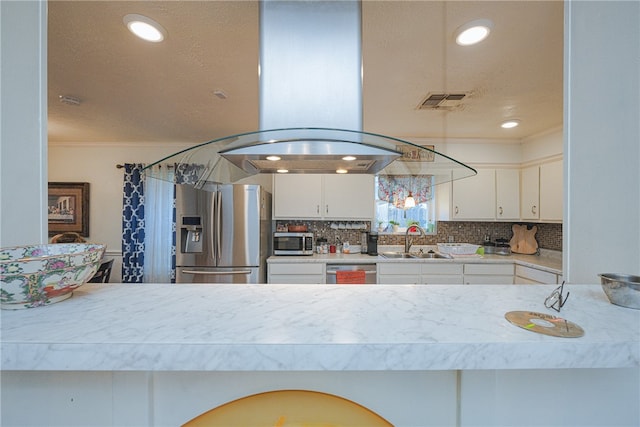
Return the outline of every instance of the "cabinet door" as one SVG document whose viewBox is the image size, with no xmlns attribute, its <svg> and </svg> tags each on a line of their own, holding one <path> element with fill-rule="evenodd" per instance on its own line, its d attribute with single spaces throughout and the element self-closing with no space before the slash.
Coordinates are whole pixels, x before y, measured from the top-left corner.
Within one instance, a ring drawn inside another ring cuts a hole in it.
<svg viewBox="0 0 640 427">
<path fill-rule="evenodd" d="M 540 166 L 540 220 L 562 221 L 563 217 L 563 164 L 561 160 L 544 164 Z"/>
<path fill-rule="evenodd" d="M 332 219 L 354 219 L 371 220 L 374 216 L 374 175 L 360 174 L 352 175 L 324 175 L 324 202 L 321 213 L 325 218 Z"/>
<path fill-rule="evenodd" d="M 495 169 L 479 169 L 477 175 L 471 177 L 458 180 L 452 182 L 453 219 L 485 219 L 490 220 L 495 219 Z"/>
<path fill-rule="evenodd" d="M 539 175 L 539 166 L 533 166 L 522 169 L 521 174 L 521 206 L 520 213 L 522 219 L 526 219 L 537 220 L 539 217 L 539 190 L 540 186 Z"/>
<path fill-rule="evenodd" d="M 279 174 L 274 176 L 273 187 L 273 218 L 321 218 L 322 193 L 322 175 L 306 174 L 283 175 Z"/>
<path fill-rule="evenodd" d="M 520 171 L 517 169 L 496 169 L 496 219 L 501 220 L 516 220 L 520 218 Z"/>
</svg>

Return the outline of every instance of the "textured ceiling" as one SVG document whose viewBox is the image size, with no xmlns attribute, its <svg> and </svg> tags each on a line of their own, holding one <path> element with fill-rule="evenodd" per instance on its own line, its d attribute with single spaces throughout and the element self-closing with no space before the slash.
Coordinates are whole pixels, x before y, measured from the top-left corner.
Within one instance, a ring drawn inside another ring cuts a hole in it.
<svg viewBox="0 0 640 427">
<path fill-rule="evenodd" d="M 258 129 L 258 83 L 259 53 L 258 2 L 248 1 L 54 1 L 49 2 L 48 86 L 49 140 L 53 142 L 199 142 Z M 363 1 L 363 130 L 399 137 L 450 137 L 511 139 L 529 136 L 562 125 L 563 1 L 468 1 Z M 129 12 L 145 15 L 162 24 L 169 34 L 164 42 L 155 45 L 132 37 L 121 20 Z M 495 26 L 489 38 L 480 45 L 463 48 L 452 42 L 455 28 L 477 18 L 491 19 Z M 470 93 L 459 108 L 449 112 L 417 110 L 419 104 L 429 92 L 461 91 Z M 522 120 L 520 128 L 503 130 L 498 123 L 510 116 Z M 82 100 L 79 106 L 60 103 L 59 95 L 71 95 Z M 222 100 L 212 93 L 221 89 L 228 97 Z"/>
</svg>

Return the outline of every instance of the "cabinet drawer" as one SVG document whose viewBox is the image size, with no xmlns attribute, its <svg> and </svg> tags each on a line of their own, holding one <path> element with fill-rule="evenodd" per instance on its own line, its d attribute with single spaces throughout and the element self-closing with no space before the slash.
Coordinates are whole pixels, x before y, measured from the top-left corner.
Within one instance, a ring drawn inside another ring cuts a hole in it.
<svg viewBox="0 0 640 427">
<path fill-rule="evenodd" d="M 410 262 L 402 263 L 377 263 L 377 271 L 379 275 L 391 274 L 396 275 L 419 275 L 421 272 L 421 264 L 417 263 Z"/>
<path fill-rule="evenodd" d="M 556 284 L 557 280 L 557 275 L 549 272 L 540 270 L 525 266 L 517 265 L 515 268 L 515 274 L 516 276 L 535 281 L 536 282 L 547 284 Z"/>
<path fill-rule="evenodd" d="M 514 272 L 514 264 L 464 264 L 464 274 L 487 275 L 509 275 L 513 276 Z"/>
<path fill-rule="evenodd" d="M 378 275 L 377 282 L 379 284 L 420 284 L 420 275 L 415 275 L 395 274 L 393 275 Z"/>
<path fill-rule="evenodd" d="M 308 275 L 300 274 L 302 275 L 286 274 L 269 274 L 269 283 L 272 284 L 323 284 L 325 283 L 323 275 Z"/>
<path fill-rule="evenodd" d="M 508 284 L 513 284 L 514 280 L 514 275 L 464 275 L 464 283 L 473 285 L 474 284 L 495 284 L 499 285 Z"/>
<path fill-rule="evenodd" d="M 269 274 L 282 274 L 289 275 L 312 274 L 324 275 L 324 265 L 321 263 L 271 263 L 268 268 Z"/>
<path fill-rule="evenodd" d="M 429 262 L 422 264 L 421 273 L 424 275 L 436 275 L 440 274 L 453 275 L 463 275 L 463 264 L 445 263 L 433 263 Z"/>
<path fill-rule="evenodd" d="M 422 275 L 422 283 L 425 284 L 443 285 L 448 284 L 455 284 L 459 285 L 463 284 L 463 275 L 449 275 L 443 274 L 441 275 Z"/>
</svg>

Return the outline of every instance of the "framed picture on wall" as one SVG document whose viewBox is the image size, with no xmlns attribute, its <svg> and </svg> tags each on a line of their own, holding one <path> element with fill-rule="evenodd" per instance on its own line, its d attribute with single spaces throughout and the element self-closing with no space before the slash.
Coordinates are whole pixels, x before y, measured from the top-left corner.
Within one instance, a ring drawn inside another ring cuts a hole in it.
<svg viewBox="0 0 640 427">
<path fill-rule="evenodd" d="M 53 236 L 60 233 L 69 232 L 76 232 L 84 237 L 88 237 L 89 233 L 89 183 L 78 183 L 50 182 L 48 185 L 48 228 L 49 236 Z"/>
<path fill-rule="evenodd" d="M 426 150 L 421 149 L 403 145 L 402 146 L 398 145 L 396 150 L 403 153 L 401 160 L 407 162 L 433 162 L 435 156 L 433 152 L 428 150 L 434 150 L 434 145 L 422 145 Z"/>
</svg>

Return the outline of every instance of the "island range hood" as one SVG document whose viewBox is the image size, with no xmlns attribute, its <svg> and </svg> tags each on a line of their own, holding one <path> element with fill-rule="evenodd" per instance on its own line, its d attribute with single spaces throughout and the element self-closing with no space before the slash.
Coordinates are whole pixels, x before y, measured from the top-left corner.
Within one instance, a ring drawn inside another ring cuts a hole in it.
<svg viewBox="0 0 640 427">
<path fill-rule="evenodd" d="M 259 173 L 324 173 L 414 175 L 433 175 L 432 185 L 475 175 L 475 170 L 433 149 L 396 138 L 362 131 L 362 91 L 361 4 L 357 1 L 293 1 L 265 0 L 260 2 L 260 58 L 259 77 L 260 99 L 260 130 L 216 139 L 179 152 L 148 166 L 144 173 L 154 177 L 154 165 L 160 163 L 176 163 L 175 182 L 199 187 L 209 183 L 231 183 Z"/>
</svg>

